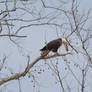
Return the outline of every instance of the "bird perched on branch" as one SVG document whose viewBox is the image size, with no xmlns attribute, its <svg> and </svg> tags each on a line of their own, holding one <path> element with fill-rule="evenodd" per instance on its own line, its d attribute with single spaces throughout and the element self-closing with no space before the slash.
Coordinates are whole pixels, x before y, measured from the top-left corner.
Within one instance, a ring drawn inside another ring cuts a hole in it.
<svg viewBox="0 0 92 92">
<path fill-rule="evenodd" d="M 66 39 L 64 38 L 59 38 L 55 40 L 53 40 L 48 43 L 41 49 L 40 48 L 41 54 L 41 56 L 47 56 L 47 54 L 51 51 L 55 54 L 53 55 L 57 55 L 56 56 L 60 54 L 57 52 L 59 47 L 63 44 L 64 44 L 66 51 L 69 52 L 68 47 L 68 43 Z"/>
</svg>

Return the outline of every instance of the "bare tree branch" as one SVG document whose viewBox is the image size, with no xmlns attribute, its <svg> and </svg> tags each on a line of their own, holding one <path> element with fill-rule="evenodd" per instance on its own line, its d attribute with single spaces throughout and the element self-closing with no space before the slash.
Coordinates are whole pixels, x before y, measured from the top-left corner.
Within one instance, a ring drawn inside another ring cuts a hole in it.
<svg viewBox="0 0 92 92">
<path fill-rule="evenodd" d="M 1 34 L 0 37 L 15 37 L 24 38 L 28 36 L 21 36 L 14 34 Z"/>
<path fill-rule="evenodd" d="M 53 58 L 59 56 L 64 56 L 69 54 L 71 53 L 66 53 L 62 54 L 55 56 L 56 55 L 44 57 L 42 56 L 38 57 L 37 59 L 27 66 L 25 70 L 23 71 L 25 72 L 19 73 L 18 73 L 9 77 L 5 78 L 1 80 L 0 81 L 0 85 L 1 85 L 10 81 L 13 80 L 19 79 L 20 77 L 24 77 L 29 71 L 39 60 L 44 59 L 48 59 Z M 28 63 L 30 59 L 28 56 Z"/>
</svg>

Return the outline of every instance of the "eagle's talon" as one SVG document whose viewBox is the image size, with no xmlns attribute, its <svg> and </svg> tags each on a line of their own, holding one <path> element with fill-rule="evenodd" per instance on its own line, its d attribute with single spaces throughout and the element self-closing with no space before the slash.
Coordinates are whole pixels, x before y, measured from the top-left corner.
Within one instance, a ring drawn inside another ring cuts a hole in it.
<svg viewBox="0 0 92 92">
<path fill-rule="evenodd" d="M 67 54 L 71 54 L 71 52 L 69 51 L 67 51 Z"/>
<path fill-rule="evenodd" d="M 57 51 L 56 53 L 55 51 L 54 56 L 56 56 L 60 55 Z"/>
</svg>

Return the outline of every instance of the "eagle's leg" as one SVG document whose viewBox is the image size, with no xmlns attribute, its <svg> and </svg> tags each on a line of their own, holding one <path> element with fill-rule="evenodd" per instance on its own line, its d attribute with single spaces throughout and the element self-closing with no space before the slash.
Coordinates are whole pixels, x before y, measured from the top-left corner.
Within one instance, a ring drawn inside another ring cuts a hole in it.
<svg viewBox="0 0 92 92">
<path fill-rule="evenodd" d="M 56 56 L 61 55 L 57 52 L 54 52 L 55 57 Z"/>
<path fill-rule="evenodd" d="M 57 48 L 55 48 L 51 51 L 55 54 L 53 55 L 56 56 L 60 55 L 57 50 L 59 49 Z"/>
</svg>

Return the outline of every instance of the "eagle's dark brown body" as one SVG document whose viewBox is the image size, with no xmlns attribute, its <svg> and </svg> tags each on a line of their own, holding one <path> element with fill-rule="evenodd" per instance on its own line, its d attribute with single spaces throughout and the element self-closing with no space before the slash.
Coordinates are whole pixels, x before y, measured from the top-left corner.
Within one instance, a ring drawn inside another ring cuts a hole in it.
<svg viewBox="0 0 92 92">
<path fill-rule="evenodd" d="M 58 49 L 62 44 L 63 43 L 65 42 L 66 44 L 66 40 L 61 38 L 58 38 L 58 39 L 50 41 L 51 42 L 47 43 L 46 47 L 45 45 L 41 50 L 40 48 L 41 54 L 41 56 L 45 56 L 51 51 L 55 53 L 55 55 L 56 55 L 60 54 L 57 52 Z"/>
<path fill-rule="evenodd" d="M 62 43 L 62 39 L 61 38 L 54 40 L 50 42 L 39 51 L 50 51 L 57 52 L 58 48 L 60 47 Z"/>
<path fill-rule="evenodd" d="M 70 53 L 68 50 L 68 43 L 66 39 L 64 38 L 58 38 L 58 39 L 50 41 L 50 42 L 46 44 L 48 45 L 45 45 L 41 50 L 40 48 L 41 54 L 41 56 L 46 56 L 50 51 L 54 52 L 55 55 L 60 55 L 57 51 L 58 49 L 62 44 L 63 43 L 67 52 Z"/>
</svg>

